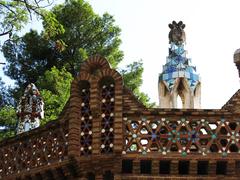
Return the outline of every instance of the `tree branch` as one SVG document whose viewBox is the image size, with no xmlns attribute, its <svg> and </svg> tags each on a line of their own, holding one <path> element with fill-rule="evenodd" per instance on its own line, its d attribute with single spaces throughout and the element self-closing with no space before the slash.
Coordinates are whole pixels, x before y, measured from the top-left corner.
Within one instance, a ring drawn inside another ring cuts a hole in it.
<svg viewBox="0 0 240 180">
<path fill-rule="evenodd" d="M 15 11 L 13 11 L 8 5 L 2 4 L 0 1 L 0 6 L 3 6 L 4 7 L 11 12 L 16 15 L 17 15 Z"/>
<path fill-rule="evenodd" d="M 0 37 L 11 33 L 13 29 L 12 27 L 11 29 L 5 32 L 0 33 Z"/>
</svg>

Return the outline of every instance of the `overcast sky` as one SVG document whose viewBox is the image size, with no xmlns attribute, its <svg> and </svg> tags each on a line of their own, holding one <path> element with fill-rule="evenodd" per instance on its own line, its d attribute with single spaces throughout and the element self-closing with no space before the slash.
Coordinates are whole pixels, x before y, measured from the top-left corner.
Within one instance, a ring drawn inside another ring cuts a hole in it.
<svg viewBox="0 0 240 180">
<path fill-rule="evenodd" d="M 134 61 L 142 59 L 144 64 L 143 84 L 141 90 L 149 95 L 152 101 L 158 103 L 158 76 L 162 69 L 162 65 L 165 64 L 168 53 L 168 34 L 169 30 L 168 26 L 173 20 L 177 21 L 182 20 L 186 25 L 185 31 L 187 44 L 185 48 L 188 52 L 187 57 L 192 59 L 192 64 L 197 67 L 197 72 L 201 75 L 202 89 L 202 108 L 221 108 L 227 101 L 239 88 L 239 82 L 238 73 L 233 60 L 233 54 L 236 49 L 240 48 L 240 15 L 239 10 L 240 4 L 240 0 L 201 0 L 197 1 L 189 0 L 119 0 L 89 0 L 95 12 L 101 15 L 106 11 L 115 17 L 116 23 L 122 30 L 121 36 L 122 42 L 121 48 L 124 52 L 124 60 L 121 64 L 121 68 Z M 37 26 L 32 23 L 33 27 Z M 2 76 L 2 69 L 0 75 Z"/>
</svg>

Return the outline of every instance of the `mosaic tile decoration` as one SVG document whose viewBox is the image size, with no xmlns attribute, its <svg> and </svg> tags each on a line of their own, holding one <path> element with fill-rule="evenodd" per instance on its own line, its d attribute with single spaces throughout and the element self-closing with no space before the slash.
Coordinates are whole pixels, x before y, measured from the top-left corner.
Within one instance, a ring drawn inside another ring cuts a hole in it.
<svg viewBox="0 0 240 180">
<path fill-rule="evenodd" d="M 43 100 L 36 86 L 32 83 L 28 85 L 24 92 L 24 94 L 20 99 L 17 109 L 18 123 L 17 130 L 17 134 L 18 134 L 29 131 L 36 128 L 40 126 L 40 119 L 44 118 L 44 111 L 43 107 L 44 105 Z"/>
<path fill-rule="evenodd" d="M 226 156 L 231 153 L 240 153 L 240 121 L 230 121 L 224 118 L 220 118 L 216 120 L 210 119 L 191 119 L 182 117 L 181 119 L 172 119 L 168 118 L 150 119 L 143 117 L 141 119 L 131 118 L 124 117 L 126 131 L 125 136 L 125 145 L 124 149 L 123 154 L 136 153 L 146 154 L 153 152 L 158 152 L 163 155 L 167 155 L 169 153 L 178 153 L 183 156 L 187 156 L 189 154 L 199 154 L 204 156 L 208 154 L 217 153 L 221 156 Z"/>
<path fill-rule="evenodd" d="M 196 72 L 196 67 L 191 65 L 191 59 L 187 58 L 186 55 L 186 51 L 184 48 L 184 44 L 176 44 L 173 42 L 171 42 L 169 50 L 169 56 L 167 57 L 166 64 L 162 66 L 164 67 L 162 72 L 159 76 L 159 81 L 163 81 L 166 82 L 168 88 L 171 92 L 176 79 L 182 77 L 186 78 L 188 82 L 190 87 L 193 92 L 200 79 L 199 75 Z"/>
</svg>

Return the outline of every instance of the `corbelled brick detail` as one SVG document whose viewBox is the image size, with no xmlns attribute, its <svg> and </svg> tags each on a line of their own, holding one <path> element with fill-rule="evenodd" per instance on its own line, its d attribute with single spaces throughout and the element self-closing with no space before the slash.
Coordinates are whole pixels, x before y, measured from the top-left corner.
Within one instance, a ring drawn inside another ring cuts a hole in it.
<svg viewBox="0 0 240 180">
<path fill-rule="evenodd" d="M 238 90 L 229 100 L 222 108 L 223 109 L 227 110 L 231 112 L 238 113 L 240 113 L 240 90 Z"/>
<path fill-rule="evenodd" d="M 123 90 L 123 106 L 124 112 L 132 112 L 141 111 L 147 108 L 133 95 L 133 94 L 128 88 L 124 87 Z"/>
<path fill-rule="evenodd" d="M 89 74 L 93 73 L 93 70 L 96 69 L 100 68 L 103 69 L 110 69 L 110 66 L 108 62 L 105 58 L 98 55 L 91 57 L 82 64 L 80 70 L 81 73 L 85 71 L 86 72 L 91 73 Z"/>
</svg>

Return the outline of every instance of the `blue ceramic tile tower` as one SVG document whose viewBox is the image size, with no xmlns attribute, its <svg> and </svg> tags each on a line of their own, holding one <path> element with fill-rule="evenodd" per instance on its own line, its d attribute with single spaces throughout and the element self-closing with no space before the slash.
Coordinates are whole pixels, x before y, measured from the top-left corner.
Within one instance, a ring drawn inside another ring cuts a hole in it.
<svg viewBox="0 0 240 180">
<path fill-rule="evenodd" d="M 167 58 L 166 63 L 163 67 L 163 71 L 159 76 L 159 94 L 160 108 L 177 108 L 177 97 L 180 96 L 182 103 L 182 108 L 200 108 L 201 100 L 201 89 L 200 78 L 196 71 L 196 67 L 191 65 L 191 59 L 186 57 L 186 50 L 184 49 L 185 39 L 185 34 L 184 30 L 185 26 L 181 21 L 177 23 L 173 20 L 172 24 L 169 24 L 169 28 L 171 29 L 169 33 L 169 43 L 170 45 L 169 50 L 169 54 Z"/>
</svg>

